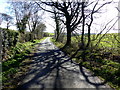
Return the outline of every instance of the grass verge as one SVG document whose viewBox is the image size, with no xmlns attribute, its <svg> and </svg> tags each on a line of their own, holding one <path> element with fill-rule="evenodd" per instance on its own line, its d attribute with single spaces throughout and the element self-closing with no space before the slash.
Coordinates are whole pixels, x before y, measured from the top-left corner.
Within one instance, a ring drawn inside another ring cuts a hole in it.
<svg viewBox="0 0 120 90">
<path fill-rule="evenodd" d="M 9 57 L 11 57 L 7 60 L 3 62 L 2 63 L 2 87 L 5 88 L 15 88 L 17 86 L 18 82 L 22 76 L 23 77 L 29 70 L 28 70 L 30 67 L 30 63 L 32 63 L 31 57 L 30 59 L 31 54 L 35 52 L 35 46 L 36 44 L 41 42 L 44 39 L 46 38 L 44 38 L 39 40 L 34 40 L 33 42 L 17 43 L 17 44 L 14 48 L 13 46 L 9 52 Z"/>
<path fill-rule="evenodd" d="M 81 58 L 77 59 L 79 58 L 73 58 L 73 59 L 76 63 L 80 63 L 88 69 L 94 72 L 94 74 L 107 81 L 110 86 L 118 90 L 120 90 L 120 75 L 119 77 L 120 73 L 120 63 L 112 61 L 112 60 L 109 59 L 111 58 L 101 57 L 99 54 L 101 53 L 95 52 L 93 53 L 94 57 L 93 56 L 92 61 L 91 59 L 88 54 L 88 57 L 87 55 L 88 60 L 83 62 L 82 62 Z M 70 56 L 74 53 L 75 53 L 75 52 L 77 49 L 73 47 L 69 47 L 67 48 L 64 50 L 62 50 Z M 59 42 L 55 42 L 55 40 L 53 39 L 50 40 L 58 47 L 61 48 L 63 45 L 64 47 L 64 44 Z M 79 52 L 78 51 L 77 56 L 81 55 L 81 52 Z"/>
</svg>

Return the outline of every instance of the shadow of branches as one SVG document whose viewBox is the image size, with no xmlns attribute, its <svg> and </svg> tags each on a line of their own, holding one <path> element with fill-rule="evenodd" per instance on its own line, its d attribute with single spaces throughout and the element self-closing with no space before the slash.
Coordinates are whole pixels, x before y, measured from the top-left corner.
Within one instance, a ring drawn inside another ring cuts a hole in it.
<svg viewBox="0 0 120 90">
<path fill-rule="evenodd" d="M 22 89 L 35 88 L 39 88 L 40 90 L 44 90 L 46 88 L 53 88 L 55 90 L 63 88 L 62 89 L 66 88 L 65 87 L 65 84 L 67 85 L 68 83 L 72 87 L 71 83 L 75 82 L 74 81 L 74 78 L 76 77 L 75 81 L 76 79 L 80 83 L 83 81 L 79 79 L 79 78 L 74 75 L 75 73 L 78 77 L 80 74 L 85 78 L 84 82 L 86 82 L 91 85 L 95 86 L 95 88 L 99 88 L 98 87 L 105 84 L 106 82 L 99 83 L 93 82 L 92 82 L 87 78 L 89 77 L 85 72 L 81 65 L 73 64 L 69 58 L 61 51 L 58 49 L 51 49 L 53 50 L 46 49 L 43 53 L 42 50 L 36 53 L 32 56 L 34 63 L 33 61 L 32 66 L 28 74 L 24 77 L 23 78 L 23 82 L 22 80 L 21 85 L 19 85 L 17 89 Z M 47 43 L 43 43 L 47 46 L 45 47 L 48 47 L 52 44 Z M 91 77 L 94 77 L 92 74 Z M 65 83 L 64 82 L 62 81 L 65 81 Z M 79 85 L 78 87 L 80 87 Z"/>
</svg>

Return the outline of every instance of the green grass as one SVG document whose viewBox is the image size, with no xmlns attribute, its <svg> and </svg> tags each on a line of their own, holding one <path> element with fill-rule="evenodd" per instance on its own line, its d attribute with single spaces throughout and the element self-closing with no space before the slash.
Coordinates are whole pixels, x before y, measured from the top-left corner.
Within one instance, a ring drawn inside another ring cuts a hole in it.
<svg viewBox="0 0 120 90">
<path fill-rule="evenodd" d="M 86 67 L 105 80 L 107 80 L 110 86 L 117 89 L 120 89 L 120 63 L 113 61 L 112 57 L 115 56 L 119 56 L 120 58 L 120 50 L 119 45 L 117 41 L 117 39 L 116 41 L 114 37 L 115 35 L 118 40 L 119 40 L 118 38 L 118 34 L 114 33 L 116 34 L 106 34 L 104 38 L 102 39 L 101 40 L 99 44 L 98 42 L 98 46 L 92 50 L 92 52 L 88 50 L 89 51 L 85 51 L 89 53 L 85 56 L 87 60 L 83 62 L 81 57 L 79 58 L 75 58 L 81 55 L 82 53 L 82 51 L 79 51 L 75 56 L 73 59 L 76 63 L 80 63 L 84 66 Z M 80 39 L 81 35 L 77 40 L 75 36 L 73 36 L 72 39 L 72 46 L 64 49 L 63 51 L 69 55 L 69 56 L 74 55 L 72 54 L 76 52 L 75 51 L 79 48 L 78 45 L 79 41 L 80 43 Z M 54 41 L 56 40 L 52 40 L 57 47 L 61 48 L 66 43 L 56 42 Z M 92 46 L 96 45 L 96 44 L 100 38 L 103 35 L 100 35 L 100 37 L 97 37 L 99 38 L 93 41 L 92 42 Z M 104 55 L 105 52 L 111 52 L 112 54 L 107 57 L 105 56 Z M 95 35 L 91 35 L 91 39 L 93 39 L 97 36 Z M 93 56 L 92 58 L 90 57 Z"/>
<path fill-rule="evenodd" d="M 19 68 L 22 67 L 23 63 L 25 63 L 26 61 L 26 56 L 30 56 L 28 55 L 33 52 L 35 46 L 34 45 L 41 42 L 43 39 L 46 39 L 44 38 L 40 40 L 34 40 L 34 42 L 29 42 L 21 43 L 17 43 L 17 45 L 11 49 L 9 53 L 10 55 L 9 54 L 10 58 L 9 59 L 3 62 L 2 63 L 2 79 L 3 85 L 7 85 L 8 83 L 8 82 L 10 82 L 16 73 L 19 72 Z M 27 62 L 31 62 L 30 61 L 28 58 L 27 61 Z M 11 84 L 13 83 L 9 83 L 10 84 Z"/>
<path fill-rule="evenodd" d="M 118 48 L 118 43 L 117 40 L 115 40 L 115 37 L 116 37 L 116 39 L 118 39 L 119 40 L 118 33 L 106 34 L 101 40 L 100 42 L 99 45 L 101 48 L 103 45 L 104 47 Z M 97 37 L 97 35 L 91 35 L 91 39 L 93 43 L 95 45 L 98 41 L 103 36 L 103 34 L 99 35 L 99 37 L 97 39 L 95 39 Z M 72 41 L 77 42 L 77 43 L 80 42 L 80 39 L 81 39 L 81 35 L 76 38 L 75 36 L 72 36 L 72 38 L 71 37 Z M 87 40 L 87 35 L 85 35 L 85 38 Z M 115 36 L 115 37 L 114 36 Z"/>
<path fill-rule="evenodd" d="M 51 38 L 50 40 L 58 47 L 61 48 L 65 45 L 63 43 L 55 42 L 55 39 Z"/>
<path fill-rule="evenodd" d="M 116 62 L 110 61 L 112 60 L 102 59 L 104 60 L 100 60 L 102 61 L 98 63 L 99 62 L 91 61 L 93 62 L 86 61 L 81 64 L 86 67 L 92 71 L 98 76 L 102 77 L 103 78 L 107 81 L 109 85 L 113 87 L 113 88 L 120 89 L 120 82 L 119 84 L 120 80 L 120 75 L 119 77 L 120 73 L 120 64 Z"/>
<path fill-rule="evenodd" d="M 49 33 L 49 35 L 53 36 L 55 34 L 53 33 Z"/>
<path fill-rule="evenodd" d="M 114 48 L 118 48 L 118 44 L 117 39 L 116 41 L 114 37 L 115 35 L 118 40 L 118 34 L 116 33 L 112 33 L 114 34 L 107 34 L 103 37 L 105 38 L 102 38 L 101 42 L 99 44 L 100 47 L 103 47 L 101 46 L 105 47 Z M 94 43 L 98 41 L 102 35 L 100 35 L 100 36 L 97 41 L 96 39 Z"/>
</svg>

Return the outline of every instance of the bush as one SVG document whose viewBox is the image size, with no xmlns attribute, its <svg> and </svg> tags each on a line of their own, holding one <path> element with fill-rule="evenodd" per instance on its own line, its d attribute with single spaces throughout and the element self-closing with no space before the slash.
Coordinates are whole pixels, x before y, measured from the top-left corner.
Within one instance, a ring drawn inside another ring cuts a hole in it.
<svg viewBox="0 0 120 90">
<path fill-rule="evenodd" d="M 3 46 L 2 53 L 2 60 L 6 60 L 4 59 L 8 58 L 9 54 L 8 56 L 8 52 L 12 47 L 16 46 L 17 42 L 18 42 L 18 38 L 19 34 L 17 31 L 13 30 L 2 29 L 0 28 L 1 29 L 2 41 L 2 48 Z"/>
</svg>

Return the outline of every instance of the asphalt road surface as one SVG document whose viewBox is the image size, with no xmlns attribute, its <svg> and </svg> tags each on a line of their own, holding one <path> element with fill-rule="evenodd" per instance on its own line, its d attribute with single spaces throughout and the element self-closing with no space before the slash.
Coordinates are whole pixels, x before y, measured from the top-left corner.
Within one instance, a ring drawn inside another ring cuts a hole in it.
<svg viewBox="0 0 120 90">
<path fill-rule="evenodd" d="M 110 86 L 106 84 L 106 82 L 105 81 L 101 81 L 98 77 L 93 75 L 92 72 L 91 72 L 85 68 L 81 66 L 76 65 L 70 62 L 70 60 L 68 56 L 67 56 L 61 51 L 50 41 L 50 37 L 48 37 L 40 43 L 38 45 L 37 51 L 34 55 L 33 60 L 33 64 L 32 62 L 31 68 L 29 72 L 24 78 L 25 79 L 21 80 L 21 85 L 18 87 L 22 90 L 21 88 L 26 89 L 35 89 L 44 90 L 47 88 L 56 90 L 59 89 L 61 90 L 61 88 L 64 89 L 72 89 L 74 88 L 79 90 L 80 88 L 83 89 L 89 89 L 93 88 L 97 90 L 103 90 L 101 89 L 111 90 Z"/>
</svg>

